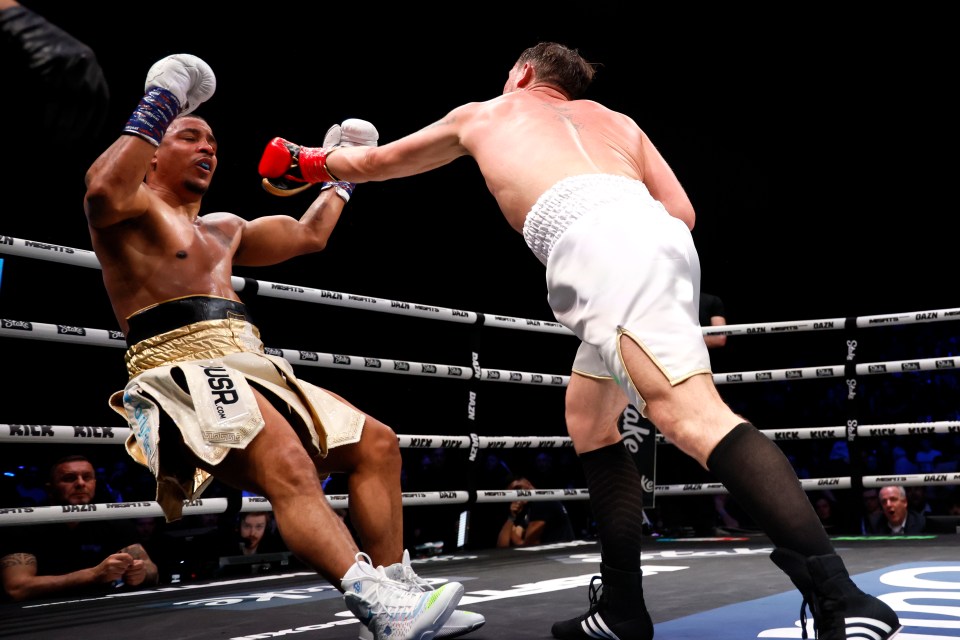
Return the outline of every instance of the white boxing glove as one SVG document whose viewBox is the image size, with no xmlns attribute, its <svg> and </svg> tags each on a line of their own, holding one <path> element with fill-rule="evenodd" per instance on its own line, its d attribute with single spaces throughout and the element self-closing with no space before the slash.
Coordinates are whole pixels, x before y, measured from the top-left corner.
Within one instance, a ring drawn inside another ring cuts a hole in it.
<svg viewBox="0 0 960 640">
<path fill-rule="evenodd" d="M 174 54 L 157 61 L 148 72 L 144 88 L 145 92 L 155 86 L 170 91 L 180 103 L 180 114 L 190 113 L 214 95 L 216 87 L 216 79 L 212 68 L 204 61 L 198 57 L 190 54 Z"/>
<path fill-rule="evenodd" d="M 323 148 L 365 146 L 377 146 L 379 135 L 377 130 L 373 124 L 364 120 L 351 118 L 346 120 L 341 124 L 336 124 L 329 128 L 325 135 L 323 143 Z"/>
</svg>

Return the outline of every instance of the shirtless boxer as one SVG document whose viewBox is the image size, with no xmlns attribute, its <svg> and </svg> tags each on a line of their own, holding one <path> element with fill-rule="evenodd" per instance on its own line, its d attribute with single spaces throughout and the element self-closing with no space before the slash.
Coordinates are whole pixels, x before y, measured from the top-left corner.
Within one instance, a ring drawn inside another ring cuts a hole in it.
<svg viewBox="0 0 960 640">
<path fill-rule="evenodd" d="M 821 525 L 789 462 L 776 445 L 725 405 L 713 383 L 708 354 L 698 321 L 699 259 L 691 235 L 696 213 L 684 189 L 649 137 L 627 116 L 581 98 L 596 70 L 575 51 L 555 43 L 541 43 L 523 52 L 509 74 L 501 96 L 456 107 L 438 122 L 381 147 L 312 149 L 298 170 L 311 181 L 347 180 L 353 183 L 393 179 L 430 171 L 463 156 L 472 156 L 505 217 L 546 267 L 547 298 L 557 319 L 582 339 L 566 395 L 567 428 L 583 465 L 599 529 L 603 592 L 584 615 L 554 624 L 552 634 L 559 639 L 607 638 L 650 640 L 654 625 L 643 603 L 640 564 L 642 489 L 636 466 L 623 445 L 615 422 L 628 402 L 634 405 L 673 443 L 715 475 L 777 545 L 771 559 L 788 574 L 810 606 L 820 639 L 847 639 L 846 621 L 854 617 L 880 640 L 892 639 L 901 626 L 892 608 L 856 588 Z"/>
<path fill-rule="evenodd" d="M 110 404 L 131 426 L 126 450 L 157 477 L 157 498 L 168 521 L 181 518 L 184 501 L 199 497 L 214 476 L 226 484 L 264 496 L 271 502 L 284 541 L 293 553 L 344 592 L 346 605 L 377 638 L 433 639 L 453 612 L 464 588 L 451 582 L 428 594 L 415 585 L 390 579 L 358 550 L 348 529 L 330 506 L 322 490 L 321 475 L 336 472 L 349 473 L 350 511 L 365 549 L 381 563 L 402 560 L 402 504 L 399 482 L 401 459 L 395 432 L 335 395 L 296 378 L 289 362 L 265 352 L 258 330 L 232 286 L 232 265 L 266 266 L 324 248 L 354 185 L 328 183 L 299 220 L 281 215 L 247 220 L 224 211 L 200 216 L 201 201 L 217 167 L 217 142 L 207 121 L 190 113 L 215 93 L 215 77 L 209 66 L 197 57 L 179 53 L 159 61 L 148 72 L 144 95 L 120 136 L 87 170 L 84 206 L 94 249 L 102 267 L 105 287 L 129 347 L 125 355 L 129 379 L 125 389 L 112 395 Z M 353 120 L 331 127 L 325 142 L 330 145 L 376 144 L 377 130 L 369 122 Z"/>
</svg>

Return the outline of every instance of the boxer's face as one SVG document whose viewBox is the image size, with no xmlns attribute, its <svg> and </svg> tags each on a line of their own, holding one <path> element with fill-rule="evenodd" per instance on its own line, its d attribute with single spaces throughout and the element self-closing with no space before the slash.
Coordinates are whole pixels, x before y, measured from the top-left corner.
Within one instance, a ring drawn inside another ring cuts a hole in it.
<svg viewBox="0 0 960 640">
<path fill-rule="evenodd" d="M 155 181 L 165 182 L 174 188 L 181 185 L 190 192 L 199 195 L 205 195 L 217 166 L 217 141 L 208 123 L 203 119 L 189 115 L 177 118 L 173 121 L 164 136 L 152 160 Z"/>
</svg>

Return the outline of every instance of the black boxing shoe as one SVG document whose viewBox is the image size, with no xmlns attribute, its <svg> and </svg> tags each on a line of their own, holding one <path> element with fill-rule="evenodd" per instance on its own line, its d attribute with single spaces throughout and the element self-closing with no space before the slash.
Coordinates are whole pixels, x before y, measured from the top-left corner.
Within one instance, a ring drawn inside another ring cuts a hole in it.
<svg viewBox="0 0 960 640">
<path fill-rule="evenodd" d="M 800 615 L 802 638 L 808 638 L 806 626 L 806 609 L 808 605 L 813 616 L 815 637 L 819 640 L 893 640 L 903 628 L 896 613 L 883 601 L 860 590 L 850 578 L 841 558 L 835 554 L 807 557 L 786 549 L 776 548 L 770 557 L 791 579 L 803 596 Z"/>
<path fill-rule="evenodd" d="M 589 587 L 590 606 L 587 612 L 575 618 L 554 623 L 551 630 L 553 637 L 559 640 L 652 640 L 654 633 L 653 623 L 643 600 L 640 572 L 624 572 L 601 566 L 602 576 L 594 576 Z"/>
</svg>

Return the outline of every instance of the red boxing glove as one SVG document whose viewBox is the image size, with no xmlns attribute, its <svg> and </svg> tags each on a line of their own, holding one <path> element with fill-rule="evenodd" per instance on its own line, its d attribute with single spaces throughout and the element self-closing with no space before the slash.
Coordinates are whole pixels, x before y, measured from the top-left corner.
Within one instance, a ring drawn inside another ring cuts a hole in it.
<svg viewBox="0 0 960 640">
<path fill-rule="evenodd" d="M 261 158 L 258 169 L 265 189 L 274 195 L 287 196 L 296 194 L 308 188 L 313 184 L 324 182 L 339 182 L 326 169 L 327 150 L 322 148 L 304 147 L 290 142 L 277 136 L 268 143 Z"/>
</svg>

